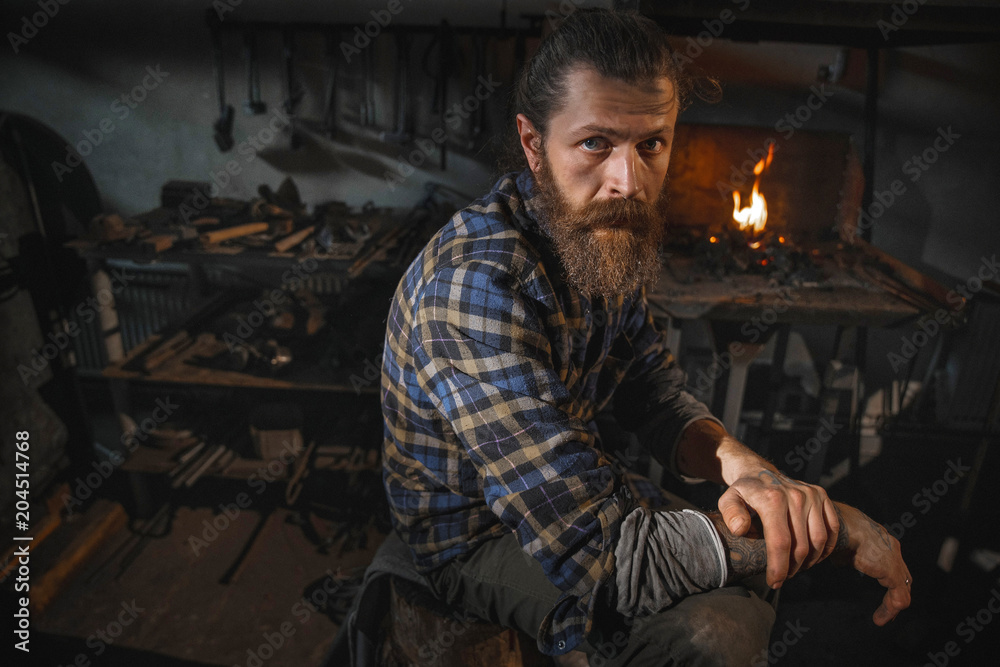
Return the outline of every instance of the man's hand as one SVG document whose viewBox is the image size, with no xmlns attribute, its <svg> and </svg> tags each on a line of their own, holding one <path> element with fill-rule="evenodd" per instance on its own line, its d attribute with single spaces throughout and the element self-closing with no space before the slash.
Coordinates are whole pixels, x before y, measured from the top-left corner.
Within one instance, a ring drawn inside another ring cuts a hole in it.
<svg viewBox="0 0 1000 667">
<path fill-rule="evenodd" d="M 911 576 L 902 558 L 899 542 L 881 526 L 857 509 L 841 503 L 833 503 L 838 522 L 838 538 L 835 546 L 833 560 L 852 566 L 858 571 L 875 579 L 888 590 L 872 618 L 876 625 L 882 626 L 895 618 L 898 613 L 910 605 Z M 722 541 L 727 559 L 726 585 L 766 572 L 770 553 L 770 546 L 762 535 L 759 519 L 753 520 L 747 536 L 734 535 L 720 513 L 708 513 Z"/>
<path fill-rule="evenodd" d="M 844 561 L 858 571 L 877 580 L 882 586 L 888 589 L 881 604 L 874 613 L 873 620 L 877 626 L 882 626 L 895 618 L 898 613 L 910 605 L 912 577 L 901 555 L 900 542 L 882 526 L 857 509 L 841 503 L 834 503 L 841 527 L 835 552 L 837 561 Z"/>
<path fill-rule="evenodd" d="M 719 509 L 729 529 L 737 536 L 746 535 L 754 516 L 759 516 L 767 543 L 768 555 L 767 584 L 778 589 L 786 579 L 801 570 L 809 568 L 832 553 L 837 539 L 838 521 L 833 504 L 821 487 L 793 480 L 782 474 L 771 464 L 730 436 L 721 425 L 709 420 L 699 420 L 686 427 L 678 444 L 677 465 L 683 473 L 727 484 L 729 488 L 719 500 Z"/>
<path fill-rule="evenodd" d="M 746 535 L 752 520 L 751 510 L 759 516 L 767 546 L 767 584 L 776 589 L 801 570 L 808 569 L 831 554 L 837 543 L 839 521 L 834 506 L 823 488 L 794 480 L 773 469 L 769 467 L 755 466 L 734 481 L 719 500 L 718 507 L 729 529 L 737 536 Z"/>
</svg>

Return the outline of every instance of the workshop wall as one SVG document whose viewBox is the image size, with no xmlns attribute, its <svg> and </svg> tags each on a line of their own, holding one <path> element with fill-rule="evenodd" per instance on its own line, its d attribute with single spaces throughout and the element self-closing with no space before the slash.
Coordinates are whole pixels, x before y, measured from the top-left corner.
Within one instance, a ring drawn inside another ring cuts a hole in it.
<svg viewBox="0 0 1000 667">
<path fill-rule="evenodd" d="M 210 1 L 183 1 L 152 3 L 108 2 L 59 5 L 59 12 L 26 43 L 6 44 L 2 54 L 0 108 L 30 115 L 49 125 L 74 145 L 82 141 L 85 163 L 93 174 L 108 209 L 132 215 L 158 203 L 160 186 L 168 179 L 216 180 L 226 195 L 248 199 L 262 182 L 276 187 L 285 174 L 292 175 L 309 204 L 336 198 L 356 206 L 373 199 L 378 205 L 409 206 L 420 196 L 424 180 L 438 180 L 476 196 L 493 183 L 490 161 L 449 151 L 447 171 L 439 170 L 435 151 L 415 173 L 386 185 L 386 173 L 409 173 L 398 158 L 419 165 L 410 147 L 352 140 L 348 126 L 336 142 L 327 140 L 320 131 L 333 61 L 339 61 L 340 115 L 346 124 L 357 123 L 357 90 L 362 84 L 363 57 L 338 47 L 328 60 L 321 34 L 304 34 L 296 42 L 296 72 L 304 91 L 299 117 L 315 122 L 316 132 L 304 132 L 304 147 L 290 151 L 288 131 L 271 136 L 269 128 L 288 126 L 280 112 L 285 93 L 281 35 L 271 30 L 258 35 L 261 95 L 268 108 L 262 116 L 248 116 L 242 111 L 248 88 L 240 34 L 224 35 L 226 98 L 235 108 L 234 150 L 220 153 L 213 139 L 213 124 L 219 116 L 210 35 L 204 17 Z M 223 20 L 269 20 L 355 24 L 360 27 L 373 20 L 371 11 L 386 12 L 386 0 L 348 3 L 265 2 L 221 2 L 236 9 L 219 12 Z M 500 4 L 402 0 L 392 22 L 435 25 L 445 18 L 454 26 L 497 25 Z M 427 38 L 415 42 L 410 67 L 417 131 L 427 137 L 442 123 L 430 112 L 434 82 L 422 71 L 436 63 L 436 53 L 422 61 Z M 395 122 L 394 51 L 391 35 L 374 44 L 378 69 L 374 95 L 376 124 L 391 129 Z M 448 108 L 476 92 L 470 53 L 464 43 L 458 45 L 457 78 L 449 89 Z M 5 26 L 20 26 L 22 17 L 39 10 L 34 2 L 5 3 Z M 488 91 L 489 120 L 499 121 L 505 107 L 505 88 Z M 469 134 L 472 119 L 454 114 L 445 126 L 454 138 Z M 510 2 L 508 15 L 540 10 L 540 2 Z M 512 77 L 508 71 L 502 78 L 505 86 Z"/>
<path fill-rule="evenodd" d="M 411 149 L 352 138 L 351 123 L 357 121 L 361 58 L 337 53 L 344 94 L 337 100 L 344 129 L 335 141 L 324 138 L 321 125 L 331 70 L 320 35 L 300 39 L 295 68 L 305 92 L 299 116 L 312 122 L 300 149 L 289 150 L 287 132 L 269 137 L 268 124 L 281 125 L 276 112 L 284 99 L 280 35 L 260 36 L 261 93 L 269 111 L 257 117 L 242 114 L 247 84 L 240 38 L 228 34 L 225 41 L 226 100 L 236 108 L 233 151 L 222 154 L 214 143 L 212 127 L 219 115 L 209 34 L 204 18 L 207 1 L 66 3 L 36 34 L 23 30 L 23 18 L 40 10 L 33 0 L 5 2 L 3 25 L 12 30 L 0 55 L 0 108 L 28 114 L 51 126 L 71 143 L 94 143 L 85 158 L 108 209 L 131 215 L 158 203 L 160 185 L 170 179 L 217 180 L 226 195 L 247 199 L 263 182 L 275 188 L 285 175 L 293 176 L 307 204 L 336 199 L 358 206 L 369 200 L 388 206 L 412 206 L 427 180 L 441 181 L 473 197 L 485 191 L 494 180 L 495 144 L 482 139 L 464 154 L 450 150 L 447 169 L 441 172 L 432 156 L 406 177 Z M 874 241 L 904 261 L 941 276 L 948 284 L 974 275 L 984 253 L 1000 247 L 1000 233 L 994 191 L 1000 176 L 997 78 L 998 44 L 886 50 L 883 60 L 876 190 L 884 193 L 899 179 L 906 188 L 877 220 Z M 809 100 L 820 67 L 835 67 L 842 50 L 832 47 L 761 43 L 732 43 L 721 38 L 706 48 L 695 64 L 725 81 L 725 99 L 718 105 L 694 104 L 681 120 L 774 127 Z M 338 3 L 221 0 L 223 20 L 335 21 L 363 26 L 388 5 L 384 0 Z M 852 133 L 860 146 L 864 52 L 847 50 L 842 79 L 828 84 L 818 107 L 801 127 Z M 456 0 L 400 0 L 401 11 L 392 20 L 407 23 L 497 26 L 502 2 L 467 3 Z M 391 128 L 395 121 L 393 44 L 387 38 L 377 51 L 379 85 L 374 92 L 377 124 Z M 430 112 L 434 88 L 424 71 L 417 42 L 409 70 L 424 83 L 412 85 L 417 134 L 427 136 L 442 122 Z M 525 0 L 505 4 L 508 25 L 519 25 L 520 13 L 541 13 L 559 3 Z M 489 94 L 485 134 L 503 127 L 506 89 Z M 925 170 L 914 166 L 911 156 L 923 154 L 948 129 L 954 139 Z M 464 51 L 456 66 L 468 70 L 469 86 L 451 86 L 450 104 L 474 92 L 470 51 Z M 514 76 L 509 57 L 490 53 L 486 64 L 506 86 Z M 872 353 L 877 361 L 899 343 L 897 334 L 887 334 Z M 468 136 L 471 120 L 463 119 L 452 136 Z M 582 4 L 612 5 L 610 0 Z"/>
</svg>

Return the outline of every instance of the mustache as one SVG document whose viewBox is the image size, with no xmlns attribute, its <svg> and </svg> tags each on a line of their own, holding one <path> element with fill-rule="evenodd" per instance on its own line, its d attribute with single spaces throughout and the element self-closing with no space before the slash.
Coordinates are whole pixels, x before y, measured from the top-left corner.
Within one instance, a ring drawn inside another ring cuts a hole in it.
<svg viewBox="0 0 1000 667">
<path fill-rule="evenodd" d="M 589 203 L 578 212 L 578 228 L 582 230 L 591 230 L 610 227 L 643 228 L 654 223 L 660 223 L 656 204 L 638 200 L 628 200 L 621 198 L 605 199 Z"/>
</svg>

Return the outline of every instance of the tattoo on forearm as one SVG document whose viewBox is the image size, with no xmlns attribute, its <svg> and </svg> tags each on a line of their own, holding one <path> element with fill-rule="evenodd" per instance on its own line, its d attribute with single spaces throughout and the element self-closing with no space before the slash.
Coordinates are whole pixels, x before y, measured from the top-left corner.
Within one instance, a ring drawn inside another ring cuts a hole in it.
<svg viewBox="0 0 1000 667">
<path fill-rule="evenodd" d="M 885 528 L 866 515 L 863 515 L 870 527 L 875 533 L 885 548 L 891 551 L 892 547 L 888 537 L 888 533 Z"/>
<path fill-rule="evenodd" d="M 836 515 L 837 515 L 839 523 L 839 529 L 838 536 L 834 551 L 837 552 L 846 551 L 848 547 L 849 537 L 849 531 L 839 506 L 835 503 L 833 503 Z"/>
<path fill-rule="evenodd" d="M 715 511 L 708 514 L 719 533 L 727 559 L 726 583 L 730 584 L 750 576 L 766 573 L 767 555 L 765 540 L 760 536 L 736 536 L 731 532 L 720 514 Z"/>
</svg>

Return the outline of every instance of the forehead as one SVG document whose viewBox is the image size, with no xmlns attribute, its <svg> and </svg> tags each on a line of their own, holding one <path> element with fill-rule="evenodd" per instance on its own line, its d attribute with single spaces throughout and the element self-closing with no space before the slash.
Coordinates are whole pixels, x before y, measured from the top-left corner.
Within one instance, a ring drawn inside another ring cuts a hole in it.
<svg viewBox="0 0 1000 667">
<path fill-rule="evenodd" d="M 566 98 L 561 110 L 553 117 L 560 120 L 552 126 L 571 129 L 597 123 L 609 123 L 614 121 L 630 124 L 672 124 L 676 119 L 678 108 L 673 84 L 666 75 L 650 81 L 634 84 L 603 76 L 591 67 L 573 69 L 566 76 L 565 84 Z"/>
</svg>

